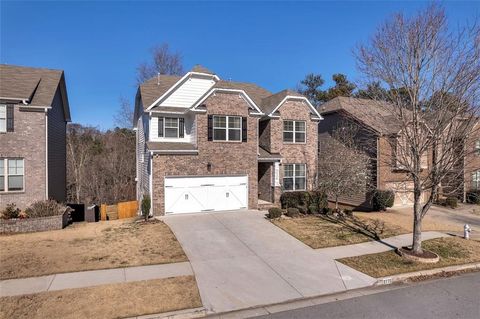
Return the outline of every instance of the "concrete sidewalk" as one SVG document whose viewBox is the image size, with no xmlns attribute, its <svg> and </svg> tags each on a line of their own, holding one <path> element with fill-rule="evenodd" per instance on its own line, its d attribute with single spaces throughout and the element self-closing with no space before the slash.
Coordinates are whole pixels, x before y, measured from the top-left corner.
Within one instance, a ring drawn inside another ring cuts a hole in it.
<svg viewBox="0 0 480 319">
<path fill-rule="evenodd" d="M 0 281 L 0 297 L 20 295 L 75 288 L 78 288 L 109 284 L 148 280 L 190 275 L 194 275 L 189 262 L 176 263 L 120 268 L 66 273 L 35 277 L 16 279 L 12 279 Z"/>
<path fill-rule="evenodd" d="M 337 259 L 364 255 L 378 253 L 388 251 L 400 247 L 412 245 L 412 234 L 410 233 L 387 238 L 380 241 L 373 241 L 356 244 L 318 249 L 314 250 L 319 254 L 323 255 L 328 258 Z M 433 231 L 427 231 L 422 233 L 422 240 L 426 240 L 443 237 L 451 237 L 444 233 Z"/>
</svg>

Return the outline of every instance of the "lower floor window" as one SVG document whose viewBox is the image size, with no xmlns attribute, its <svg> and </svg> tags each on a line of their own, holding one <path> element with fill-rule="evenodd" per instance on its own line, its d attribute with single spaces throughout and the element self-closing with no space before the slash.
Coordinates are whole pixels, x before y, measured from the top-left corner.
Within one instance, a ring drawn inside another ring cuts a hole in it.
<svg viewBox="0 0 480 319">
<path fill-rule="evenodd" d="M 24 188 L 24 159 L 10 158 L 0 158 L 0 191 L 22 191 Z"/>
<path fill-rule="evenodd" d="M 480 188 L 480 171 L 475 171 L 472 175 L 472 189 L 475 190 L 479 190 Z"/>
<path fill-rule="evenodd" d="M 306 164 L 284 164 L 284 170 L 283 185 L 285 190 L 306 190 Z"/>
</svg>

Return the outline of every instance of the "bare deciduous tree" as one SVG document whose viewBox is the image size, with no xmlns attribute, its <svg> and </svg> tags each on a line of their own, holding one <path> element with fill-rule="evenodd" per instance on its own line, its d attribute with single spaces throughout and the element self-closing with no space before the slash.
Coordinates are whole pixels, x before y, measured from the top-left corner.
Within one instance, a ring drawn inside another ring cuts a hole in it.
<svg viewBox="0 0 480 319">
<path fill-rule="evenodd" d="M 468 137 L 476 123 L 479 109 L 480 63 L 480 34 L 478 24 L 462 27 L 455 31 L 449 31 L 446 17 L 443 9 L 435 5 L 432 5 L 410 18 L 398 13 L 383 24 L 367 44 L 359 46 L 356 56 L 358 67 L 370 82 L 378 82 L 389 88 L 384 92 L 390 96 L 381 99 L 391 101 L 391 116 L 398 125 L 400 134 L 390 139 L 391 148 L 398 166 L 407 174 L 413 183 L 413 224 L 414 228 L 412 249 L 414 254 L 422 254 L 422 221 L 439 193 L 441 186 L 448 182 L 446 178 L 473 148 L 468 146 Z M 401 88 L 403 94 L 395 94 Z M 425 166 L 425 158 L 429 159 Z"/>
<path fill-rule="evenodd" d="M 338 209 L 339 198 L 352 196 L 358 194 L 360 189 L 366 191 L 369 186 L 370 172 L 370 157 L 360 148 L 359 144 L 354 141 L 359 129 L 355 124 L 349 123 L 342 123 L 333 133 L 331 138 L 322 139 L 319 144 L 319 151 L 317 180 L 317 185 L 319 190 L 323 191 L 331 198 L 335 199 L 335 207 Z"/>
<path fill-rule="evenodd" d="M 132 128 L 133 124 L 133 119 L 134 111 L 132 106 L 128 99 L 124 98 L 126 97 L 121 97 L 120 100 L 120 106 L 115 115 L 114 116 L 114 125 L 119 128 Z"/>
<path fill-rule="evenodd" d="M 102 132 L 94 128 L 82 126 L 78 124 L 69 124 L 67 134 L 67 169 L 68 201 L 78 203 L 103 203 L 112 204 L 121 201 L 131 200 L 135 198 L 135 132 L 128 129 L 118 129 Z"/>
<path fill-rule="evenodd" d="M 168 44 L 164 42 L 163 44 L 156 46 L 151 49 L 152 57 L 152 62 L 148 63 L 141 63 L 137 68 L 137 84 L 140 84 L 149 79 L 153 77 L 157 76 L 157 74 L 166 75 L 180 75 L 184 73 L 183 68 L 182 55 L 178 52 L 172 52 Z"/>
</svg>

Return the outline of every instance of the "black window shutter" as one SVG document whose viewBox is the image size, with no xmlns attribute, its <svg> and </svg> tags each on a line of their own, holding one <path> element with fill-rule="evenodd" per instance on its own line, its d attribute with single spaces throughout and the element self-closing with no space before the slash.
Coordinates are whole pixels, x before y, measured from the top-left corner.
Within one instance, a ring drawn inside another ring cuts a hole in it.
<svg viewBox="0 0 480 319">
<path fill-rule="evenodd" d="M 179 118 L 179 138 L 184 138 L 184 118 Z"/>
<path fill-rule="evenodd" d="M 208 128 L 208 141 L 212 141 L 213 139 L 213 117 L 212 115 L 208 115 L 208 124 L 207 122 Z"/>
<path fill-rule="evenodd" d="M 158 137 L 163 137 L 164 126 L 164 122 L 163 117 L 159 117 L 158 120 Z"/>
<path fill-rule="evenodd" d="M 247 124 L 247 117 L 242 117 L 242 142 L 247 142 L 247 133 L 248 129 Z"/>
<path fill-rule="evenodd" d="M 12 105 L 7 105 L 7 126 L 7 132 L 13 132 L 14 130 L 14 106 Z"/>
</svg>

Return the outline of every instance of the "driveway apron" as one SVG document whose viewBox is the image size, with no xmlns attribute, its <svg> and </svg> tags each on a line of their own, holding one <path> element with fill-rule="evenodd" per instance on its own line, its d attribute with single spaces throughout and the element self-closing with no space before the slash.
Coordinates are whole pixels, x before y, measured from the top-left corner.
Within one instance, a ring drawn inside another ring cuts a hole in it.
<svg viewBox="0 0 480 319">
<path fill-rule="evenodd" d="M 163 219 L 170 227 L 183 247 L 191 263 L 205 308 L 212 312 L 224 312 L 256 306 L 283 302 L 289 300 L 332 293 L 372 285 L 376 280 L 361 273 L 334 261 L 331 257 L 318 253 L 266 220 L 260 211 L 242 211 L 168 216 Z"/>
</svg>

